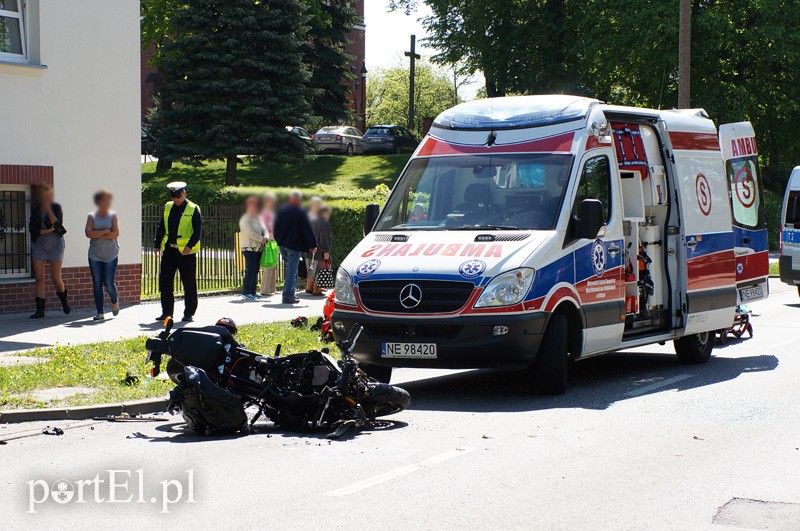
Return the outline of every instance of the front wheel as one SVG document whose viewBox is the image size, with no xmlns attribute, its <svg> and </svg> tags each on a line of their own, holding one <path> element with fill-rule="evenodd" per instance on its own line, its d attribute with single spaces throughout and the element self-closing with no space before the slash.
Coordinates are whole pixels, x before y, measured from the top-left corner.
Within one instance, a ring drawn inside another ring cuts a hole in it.
<svg viewBox="0 0 800 531">
<path fill-rule="evenodd" d="M 537 392 L 550 395 L 560 395 L 565 393 L 567 388 L 568 360 L 569 352 L 567 316 L 557 313 L 552 315 L 546 329 L 533 367 L 534 385 Z"/>
<path fill-rule="evenodd" d="M 391 415 L 402 411 L 407 408 L 410 403 L 410 394 L 404 389 L 386 384 L 379 383 L 370 385 L 366 397 L 361 401 L 365 411 L 370 418 L 374 418 Z"/>
<path fill-rule="evenodd" d="M 674 347 L 678 358 L 682 363 L 689 364 L 703 364 L 709 360 L 714 343 L 711 333 L 707 332 L 688 335 L 674 341 Z"/>
</svg>

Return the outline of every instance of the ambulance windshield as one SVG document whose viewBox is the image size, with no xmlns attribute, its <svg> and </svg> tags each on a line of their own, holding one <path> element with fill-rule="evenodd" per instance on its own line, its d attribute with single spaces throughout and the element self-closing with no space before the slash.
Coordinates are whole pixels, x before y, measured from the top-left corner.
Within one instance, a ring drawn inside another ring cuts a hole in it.
<svg viewBox="0 0 800 531">
<path fill-rule="evenodd" d="M 397 230 L 547 230 L 555 227 L 572 164 L 573 156 L 564 154 L 497 154 L 493 155 L 463 155 L 414 159 L 397 184 L 376 226 L 376 230 L 388 231 Z"/>
</svg>

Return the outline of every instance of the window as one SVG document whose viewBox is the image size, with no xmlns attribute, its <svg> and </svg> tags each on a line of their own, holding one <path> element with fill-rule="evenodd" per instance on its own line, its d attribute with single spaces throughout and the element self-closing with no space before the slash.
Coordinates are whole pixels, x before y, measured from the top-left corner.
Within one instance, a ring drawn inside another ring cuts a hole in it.
<svg viewBox="0 0 800 531">
<path fill-rule="evenodd" d="M 29 235 L 27 229 L 29 213 L 28 187 L 18 186 L 0 188 L 0 278 L 17 277 L 25 277 L 30 276 L 30 266 Z"/>
<path fill-rule="evenodd" d="M 379 231 L 447 230 L 549 230 L 554 227 L 562 204 L 564 192 L 572 162 L 571 155 L 553 154 L 483 154 L 413 159 L 399 180 L 376 226 Z"/>
<path fill-rule="evenodd" d="M 23 15 L 24 0 L 0 0 L 0 60 L 23 62 L 26 60 L 26 46 Z"/>
<path fill-rule="evenodd" d="M 788 227 L 793 228 L 800 223 L 800 198 L 800 191 L 790 191 L 787 203 L 784 224 Z"/>
<path fill-rule="evenodd" d="M 748 228 L 758 228 L 763 226 L 762 206 L 760 201 L 761 191 L 760 177 L 758 171 L 757 160 L 754 156 L 727 161 L 727 168 L 730 190 L 731 205 L 735 224 Z"/>
<path fill-rule="evenodd" d="M 609 160 L 607 156 L 599 156 L 588 160 L 584 165 L 575 202 L 573 206 L 572 215 L 577 216 L 578 210 L 582 201 L 586 199 L 595 199 L 600 200 L 603 205 L 605 222 L 608 223 L 611 215 L 611 176 Z"/>
</svg>

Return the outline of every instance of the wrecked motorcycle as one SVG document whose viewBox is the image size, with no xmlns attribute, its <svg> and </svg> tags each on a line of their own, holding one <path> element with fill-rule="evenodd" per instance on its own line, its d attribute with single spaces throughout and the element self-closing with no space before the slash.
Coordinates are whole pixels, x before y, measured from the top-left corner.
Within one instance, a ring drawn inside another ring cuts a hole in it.
<svg viewBox="0 0 800 531">
<path fill-rule="evenodd" d="M 377 418 L 398 413 L 408 406 L 411 396 L 403 389 L 371 380 L 359 367 L 351 352 L 363 327 L 354 326 L 349 337 L 337 345 L 341 352 L 341 362 L 334 360 L 327 349 L 283 356 L 279 344 L 273 356 L 266 356 L 247 349 L 222 327 L 184 328 L 172 331 L 173 321 L 167 318 L 164 331 L 146 342 L 147 360 L 153 362 L 152 377 L 159 376 L 163 356 L 170 356 L 166 372 L 177 385 L 170 395 L 170 412 L 181 411 L 186 423 L 193 431 L 203 434 L 240 432 L 247 433 L 262 415 L 281 427 L 291 429 L 327 428 L 334 430 L 328 435 L 334 439 L 352 430 L 375 425 Z M 257 411 L 249 421 L 246 410 L 252 407 Z"/>
</svg>

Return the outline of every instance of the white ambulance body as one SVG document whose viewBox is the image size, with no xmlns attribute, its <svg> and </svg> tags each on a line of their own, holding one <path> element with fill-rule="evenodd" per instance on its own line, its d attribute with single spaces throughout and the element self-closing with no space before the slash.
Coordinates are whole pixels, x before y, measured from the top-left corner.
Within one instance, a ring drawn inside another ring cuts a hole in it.
<svg viewBox="0 0 800 531">
<path fill-rule="evenodd" d="M 783 203 L 781 217 L 781 232 L 779 270 L 781 281 L 790 285 L 797 285 L 800 293 L 800 166 L 793 169 L 788 182 Z"/>
<path fill-rule="evenodd" d="M 721 127 L 719 133 L 704 111 L 664 111 L 613 106 L 592 99 L 559 95 L 486 99 L 462 104 L 440 115 L 401 175 L 383 209 L 367 219 L 364 239 L 350 254 L 337 273 L 334 330 L 341 337 L 355 322 L 365 327 L 355 353 L 369 373 L 386 381 L 393 367 L 532 367 L 534 383 L 542 392 L 559 393 L 566 389 L 567 361 L 646 344 L 674 340 L 680 359 L 699 364 L 710 358 L 714 331 L 731 326 L 737 304 L 767 297 L 767 249 L 754 134 L 749 122 Z"/>
</svg>

